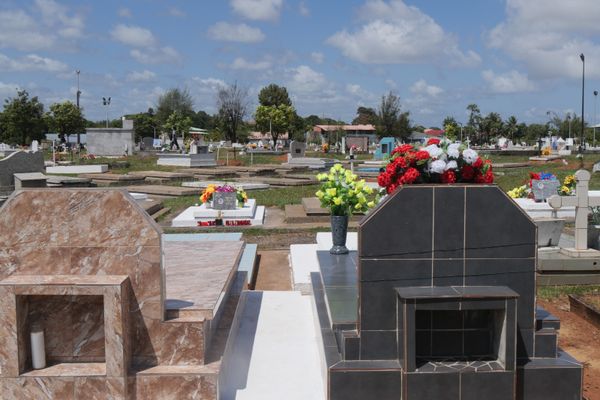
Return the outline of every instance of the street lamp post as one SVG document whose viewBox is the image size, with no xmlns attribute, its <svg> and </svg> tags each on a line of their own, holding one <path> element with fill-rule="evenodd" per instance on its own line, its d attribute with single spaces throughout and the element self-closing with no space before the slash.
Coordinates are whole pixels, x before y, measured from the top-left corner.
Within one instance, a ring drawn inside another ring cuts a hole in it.
<svg viewBox="0 0 600 400">
<path fill-rule="evenodd" d="M 581 123 L 580 144 L 579 148 L 579 152 L 580 156 L 583 152 L 584 128 L 584 102 L 585 80 L 585 57 L 583 53 L 581 53 L 580 58 L 582 62 L 582 102 Z"/>
<path fill-rule="evenodd" d="M 111 101 L 111 97 L 103 97 L 103 104 L 106 108 L 106 128 L 108 128 L 109 124 L 108 113 L 108 109 L 110 105 Z"/>
<path fill-rule="evenodd" d="M 569 114 L 568 112 L 566 117 L 568 121 L 569 125 L 568 137 L 571 138 L 571 128 L 572 118 L 570 112 Z"/>
<path fill-rule="evenodd" d="M 81 94 L 80 87 L 79 83 L 80 83 L 79 77 L 80 79 L 80 70 L 76 70 L 77 80 L 77 85 L 76 100 L 76 104 L 78 111 L 80 108 L 80 96 Z M 77 143 L 78 149 L 80 146 L 80 133 L 78 130 L 77 135 Z"/>
<path fill-rule="evenodd" d="M 594 95 L 594 118 L 593 137 L 593 147 L 595 147 L 596 125 L 597 125 L 597 106 L 596 108 L 597 103 L 597 99 L 598 91 L 596 90 L 595 89 L 593 93 Z"/>
</svg>

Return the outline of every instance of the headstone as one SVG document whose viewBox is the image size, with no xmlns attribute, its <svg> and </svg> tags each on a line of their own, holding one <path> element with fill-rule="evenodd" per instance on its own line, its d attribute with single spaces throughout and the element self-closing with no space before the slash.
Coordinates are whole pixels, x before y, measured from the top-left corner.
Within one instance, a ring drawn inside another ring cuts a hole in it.
<svg viewBox="0 0 600 400">
<path fill-rule="evenodd" d="M 39 142 L 37 140 L 33 140 L 31 144 L 30 150 L 33 152 L 35 152 L 39 151 Z"/>
<path fill-rule="evenodd" d="M 396 144 L 395 138 L 391 137 L 383 137 L 380 141 L 377 147 L 374 158 L 377 160 L 382 160 L 385 156 L 389 156 L 393 150 Z"/>
<path fill-rule="evenodd" d="M 34 152 L 17 151 L 0 160 L 0 194 L 5 193 L 11 193 L 14 189 L 14 174 L 17 173 L 44 172 L 44 160 L 42 152 Z"/>
<path fill-rule="evenodd" d="M 523 400 L 540 398 L 558 400 L 580 398 L 582 366 L 557 348 L 556 329 L 536 324 L 536 226 L 499 187 L 485 185 L 449 186 L 405 185 L 387 197 L 358 224 L 358 252 L 344 256 L 332 255 L 327 251 L 317 251 L 321 274 L 312 282 L 328 368 L 328 400 L 354 400 L 368 398 L 400 398 L 417 399 L 484 399 Z M 399 227 L 407 234 L 397 235 Z"/>
<path fill-rule="evenodd" d="M 236 192 L 214 192 L 212 201 L 213 205 L 213 208 L 217 210 L 235 210 L 238 204 Z"/>
<path fill-rule="evenodd" d="M 534 195 L 534 199 L 537 201 L 546 201 L 550 197 L 558 194 L 558 190 L 560 186 L 560 181 L 552 179 L 554 180 L 532 180 L 531 184 L 532 184 L 531 188 Z"/>
<path fill-rule="evenodd" d="M 600 256 L 600 251 L 588 249 L 588 219 L 589 207 L 596 207 L 600 206 L 600 197 L 589 197 L 589 183 L 591 176 L 589 172 L 585 170 L 579 170 L 575 173 L 576 183 L 576 196 L 553 196 L 548 199 L 550 206 L 557 210 L 564 206 L 575 206 L 575 249 L 560 249 L 567 254 L 574 256 L 589 256 L 596 257 Z"/>
<path fill-rule="evenodd" d="M 145 150 L 152 149 L 154 146 L 154 140 L 156 140 L 152 137 L 145 137 L 141 139 Z"/>
<path fill-rule="evenodd" d="M 305 157 L 306 145 L 306 143 L 302 142 L 292 141 L 290 144 L 290 151 L 289 153 L 291 158 L 294 158 Z"/>
</svg>

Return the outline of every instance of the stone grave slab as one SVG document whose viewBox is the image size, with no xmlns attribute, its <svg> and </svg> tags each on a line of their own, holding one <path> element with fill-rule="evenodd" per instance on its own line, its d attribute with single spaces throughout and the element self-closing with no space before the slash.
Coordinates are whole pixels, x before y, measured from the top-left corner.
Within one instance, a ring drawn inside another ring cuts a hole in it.
<svg viewBox="0 0 600 400">
<path fill-rule="evenodd" d="M 327 216 L 331 214 L 328 209 L 321 207 L 320 200 L 314 196 L 309 198 L 302 198 L 301 203 L 304 208 L 306 215 L 312 215 Z"/>
<path fill-rule="evenodd" d="M 300 186 L 316 184 L 317 182 L 316 178 L 311 180 L 305 179 L 279 178 L 270 177 L 249 177 L 242 180 L 253 182 L 259 182 L 268 184 L 272 186 L 278 187 L 295 186 Z"/>
<path fill-rule="evenodd" d="M 144 182 L 144 178 L 143 177 L 125 174 L 103 173 L 101 174 L 80 174 L 79 177 L 91 179 L 93 183 L 99 186 L 121 186 L 135 184 L 140 184 Z"/>
<path fill-rule="evenodd" d="M 303 166 L 307 167 L 312 170 L 322 170 L 330 168 L 334 165 L 336 161 L 332 159 L 323 158 L 301 157 L 291 158 L 287 164 L 284 163 L 283 165 L 294 165 Z"/>
<path fill-rule="evenodd" d="M 192 188 L 181 187 L 179 186 L 157 185 L 135 185 L 137 186 L 126 187 L 125 189 L 131 192 L 135 192 L 161 196 L 187 196 L 194 195 L 198 194 L 198 191 Z"/>
<path fill-rule="evenodd" d="M 14 173 L 15 185 L 15 190 L 19 190 L 23 188 L 33 188 L 46 187 L 47 178 L 44 174 L 37 172 L 30 173 Z"/>
<path fill-rule="evenodd" d="M 255 199 L 248 199 L 248 200 L 243 207 L 232 210 L 220 210 L 206 207 L 206 203 L 203 204 L 197 207 L 193 212 L 194 217 L 202 219 L 206 218 L 213 219 L 220 215 L 224 218 L 250 218 L 256 213 L 256 209 L 257 205 Z"/>
<path fill-rule="evenodd" d="M 259 226 L 264 224 L 265 210 L 264 206 L 255 205 L 254 199 L 249 199 L 244 208 L 236 210 L 221 210 L 221 217 L 224 226 Z M 219 214 L 218 210 L 208 209 L 202 206 L 193 206 L 189 207 L 173 219 L 171 225 L 173 227 L 195 227 L 204 225 L 209 226 L 213 226 Z"/>
<path fill-rule="evenodd" d="M 46 173 L 51 174 L 99 174 L 108 172 L 108 164 L 91 164 L 89 165 L 72 165 L 54 166 L 50 166 L 46 167 Z"/>
<path fill-rule="evenodd" d="M 217 185 L 215 186 L 225 185 L 234 186 L 232 187 L 240 188 L 245 191 L 258 190 L 262 190 L 267 189 L 271 186 L 269 184 L 258 182 L 245 182 L 241 181 L 239 182 L 217 181 L 195 181 L 191 182 L 182 182 L 182 187 L 195 188 L 201 190 L 205 189 L 210 185 Z"/>
<path fill-rule="evenodd" d="M 172 153 L 162 152 L 158 154 L 157 165 L 170 166 L 185 167 L 196 168 L 194 167 L 216 166 L 216 153 L 206 153 L 188 154 Z"/>
<path fill-rule="evenodd" d="M 89 178 L 66 176 L 47 175 L 47 187 L 87 187 L 92 186 L 92 180 Z"/>
<path fill-rule="evenodd" d="M 324 357 L 328 368 L 328 399 L 388 398 L 408 392 L 410 399 L 430 398 L 456 400 L 467 398 L 537 399 L 581 398 L 581 365 L 557 349 L 557 327 L 545 327 L 536 322 L 535 278 L 537 258 L 537 240 L 535 223 L 496 186 L 478 185 L 406 185 L 386 198 L 360 222 L 358 232 L 358 251 L 340 257 L 316 249 L 319 272 L 310 274 L 321 330 Z M 520 387 L 528 396 L 518 397 L 514 387 Z M 548 382 L 544 374 L 556 374 L 556 381 Z M 405 234 L 397 234 L 400 227 Z"/>
<path fill-rule="evenodd" d="M 102 189 L 51 189 L 16 191 L 4 205 L 0 217 L 0 382 L 3 399 L 40 398 L 109 398 L 136 399 L 161 398 L 192 398 L 201 392 L 203 400 L 217 400 L 223 348 L 212 343 L 224 343 L 231 327 L 231 319 L 221 319 L 227 310 L 236 310 L 240 287 L 238 269 L 244 243 L 239 241 L 163 241 L 161 229 L 124 190 Z M 31 363 L 31 351 L 27 346 L 30 327 L 39 323 L 43 327 L 47 367 L 33 371 Z M 32 218 L 37 222 L 33 225 L 22 222 Z M 37 243 L 34 253 L 29 243 Z"/>
<path fill-rule="evenodd" d="M 189 179 L 193 179 L 193 173 L 187 172 L 179 172 L 157 171 L 132 171 L 127 174 L 129 175 L 138 176 L 148 179 L 148 178 L 152 179 L 153 178 L 168 181 L 173 181 Z"/>
</svg>

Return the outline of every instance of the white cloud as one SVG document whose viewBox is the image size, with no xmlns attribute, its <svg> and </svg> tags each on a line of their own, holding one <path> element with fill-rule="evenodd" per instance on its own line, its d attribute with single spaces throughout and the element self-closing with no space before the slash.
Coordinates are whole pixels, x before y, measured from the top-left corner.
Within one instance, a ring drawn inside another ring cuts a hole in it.
<svg viewBox="0 0 600 400">
<path fill-rule="evenodd" d="M 482 72 L 483 79 L 487 82 L 491 91 L 497 93 L 514 93 L 527 92 L 535 90 L 535 85 L 530 81 L 526 75 L 514 70 L 501 74 L 497 74 L 490 70 L 486 70 Z"/>
<path fill-rule="evenodd" d="M 478 54 L 473 51 L 464 52 L 459 49 L 458 40 L 452 35 L 446 32 L 428 15 L 423 13 L 416 7 L 407 5 L 401 0 L 391 0 L 387 2 L 380 0 L 369 0 L 357 13 L 365 22 L 359 29 L 352 32 L 345 30 L 336 33 L 327 39 L 328 43 L 338 48 L 345 56 L 360 62 L 370 64 L 404 64 L 429 62 L 433 60 L 442 59 L 448 64 L 458 66 L 471 66 L 478 65 L 481 60 Z"/>
<path fill-rule="evenodd" d="M 199 91 L 201 93 L 207 94 L 208 93 L 216 93 L 222 88 L 227 87 L 227 84 L 223 80 L 211 77 L 207 78 L 193 77 L 191 80 Z"/>
<path fill-rule="evenodd" d="M 323 63 L 325 57 L 323 53 L 319 52 L 312 52 L 310 56 L 314 63 L 320 64 Z"/>
<path fill-rule="evenodd" d="M 12 59 L 1 53 L 0 54 L 0 71 L 12 72 L 29 71 L 60 72 L 65 72 L 69 67 L 64 63 L 60 61 L 44 57 L 39 56 L 35 54 L 30 54 L 17 59 Z"/>
<path fill-rule="evenodd" d="M 132 13 L 130 9 L 125 7 L 120 7 L 117 12 L 120 17 L 129 18 L 133 17 L 132 16 Z"/>
<path fill-rule="evenodd" d="M 488 45 L 503 51 L 515 60 L 526 66 L 529 77 L 533 79 L 581 78 L 582 64 L 578 54 L 585 53 L 587 65 L 600 65 L 600 43 L 597 38 L 600 33 L 600 3 L 596 0 L 571 0 L 567 2 L 559 0 L 508 0 L 506 8 L 507 18 L 486 34 Z M 589 68 L 585 75 L 600 78 L 600 68 Z"/>
<path fill-rule="evenodd" d="M 124 44 L 135 47 L 151 47 L 157 45 L 157 40 L 151 31 L 142 27 L 120 24 L 113 28 L 111 34 L 112 38 Z"/>
<path fill-rule="evenodd" d="M 20 90 L 20 85 L 15 83 L 5 83 L 1 81 L 0 82 L 0 97 L 1 99 L 5 99 L 11 97 L 16 97 L 17 91 Z"/>
<path fill-rule="evenodd" d="M 288 71 L 291 73 L 291 79 L 289 83 L 289 87 L 293 91 L 301 93 L 317 93 L 326 89 L 329 85 L 324 75 L 321 73 L 314 70 L 308 66 L 304 65 L 301 65 Z"/>
<path fill-rule="evenodd" d="M 300 14 L 305 17 L 310 15 L 310 10 L 304 1 L 301 1 L 299 4 L 298 9 Z"/>
<path fill-rule="evenodd" d="M 141 71 L 132 71 L 132 72 L 128 74 L 126 79 L 131 82 L 147 82 L 152 81 L 156 78 L 156 74 L 153 72 L 148 70 L 145 70 Z"/>
<path fill-rule="evenodd" d="M 283 0 L 231 0 L 231 6 L 235 13 L 245 18 L 253 20 L 276 20 L 279 16 L 282 8 Z"/>
<path fill-rule="evenodd" d="M 444 92 L 444 90 L 437 86 L 427 84 L 427 83 L 424 79 L 420 79 L 413 84 L 410 89 L 411 93 L 418 96 L 425 96 L 434 97 L 438 96 Z"/>
<path fill-rule="evenodd" d="M 243 23 L 239 24 L 232 24 L 225 22 L 219 22 L 209 28 L 208 33 L 211 38 L 216 40 L 247 43 L 255 43 L 264 40 L 265 36 L 263 32 L 259 28 L 255 28 Z"/>
<path fill-rule="evenodd" d="M 248 61 L 242 57 L 238 57 L 231 64 L 230 68 L 236 70 L 264 70 L 270 68 L 272 65 L 271 61 L 265 60 L 254 62 Z"/>
<path fill-rule="evenodd" d="M 74 49 L 79 38 L 84 37 L 84 20 L 81 15 L 69 13 L 68 8 L 52 0 L 36 0 L 29 13 L 20 9 L 6 9 L 0 11 L 0 48 L 13 48 L 20 51 L 31 51 L 57 49 L 70 51 Z"/>
<path fill-rule="evenodd" d="M 185 12 L 176 7 L 170 7 L 168 10 L 169 15 L 180 18 L 186 17 L 186 16 Z"/>
<path fill-rule="evenodd" d="M 162 47 L 154 47 L 143 49 L 134 49 L 130 50 L 130 55 L 137 61 L 143 64 L 156 64 L 169 63 L 176 64 L 180 63 L 182 58 L 180 54 L 173 48 L 169 46 Z"/>
</svg>

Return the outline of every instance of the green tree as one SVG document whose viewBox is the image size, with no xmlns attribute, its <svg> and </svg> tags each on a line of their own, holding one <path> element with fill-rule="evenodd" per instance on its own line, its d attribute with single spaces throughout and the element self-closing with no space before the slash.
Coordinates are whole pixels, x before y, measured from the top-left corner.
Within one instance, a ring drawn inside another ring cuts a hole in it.
<svg viewBox="0 0 600 400">
<path fill-rule="evenodd" d="M 163 126 L 163 129 L 168 132 L 175 131 L 179 135 L 183 136 L 185 141 L 185 136 L 189 131 L 192 125 L 192 121 L 190 117 L 184 115 L 177 111 L 174 111 L 167 119 L 167 120 Z"/>
<path fill-rule="evenodd" d="M 67 101 L 60 103 L 55 103 L 50 106 L 50 110 L 44 116 L 46 122 L 49 129 L 57 133 L 61 139 L 68 141 L 69 134 L 78 134 L 85 130 L 85 120 L 82 115 L 81 110 L 76 105 L 69 101 Z"/>
<path fill-rule="evenodd" d="M 158 125 L 164 125 L 173 112 L 177 112 L 182 115 L 187 117 L 191 117 L 194 115 L 193 106 L 193 101 L 192 97 L 187 89 L 173 88 L 159 96 L 155 115 Z"/>
<path fill-rule="evenodd" d="M 506 120 L 505 125 L 505 131 L 507 136 L 512 140 L 514 139 L 515 135 L 515 134 L 518 130 L 518 124 L 517 118 L 513 115 Z"/>
<path fill-rule="evenodd" d="M 43 104 L 39 102 L 37 96 L 30 98 L 28 92 L 24 90 L 17 91 L 17 97 L 6 99 L 4 105 L 4 109 L 0 116 L 0 141 L 10 144 L 21 145 L 25 145 L 29 144 L 34 140 L 40 140 L 44 138 L 44 133 L 46 129 L 44 118 L 44 108 Z"/>
<path fill-rule="evenodd" d="M 275 84 L 270 84 L 267 86 L 262 88 L 258 95 L 259 104 L 263 106 L 278 106 L 282 104 L 289 106 L 292 106 L 292 103 L 290 99 L 286 88 L 282 86 Z"/>
<path fill-rule="evenodd" d="M 478 108 L 477 104 L 472 103 L 467 106 L 467 110 L 469 111 L 469 116 L 466 128 L 466 132 L 468 137 L 472 140 L 474 139 L 477 140 L 478 133 L 480 129 L 481 116 L 479 106 Z"/>
<path fill-rule="evenodd" d="M 157 124 L 151 108 L 147 112 L 129 115 L 125 117 L 134 121 L 134 127 L 135 137 L 136 141 L 140 141 L 143 137 L 155 137 L 156 133 Z"/>
<path fill-rule="evenodd" d="M 373 108 L 361 106 L 357 108 L 356 116 L 352 122 L 352 124 L 371 124 L 376 126 L 378 123 L 378 117 L 377 113 Z"/>
<path fill-rule="evenodd" d="M 480 124 L 480 128 L 482 135 L 480 139 L 480 143 L 489 143 L 490 139 L 494 137 L 498 136 L 502 134 L 504 130 L 504 124 L 501 117 L 497 112 L 491 112 L 483 118 Z"/>
<path fill-rule="evenodd" d="M 378 113 L 379 127 L 379 136 L 390 136 L 406 138 L 410 135 L 411 131 L 409 116 L 409 112 L 401 112 L 400 98 L 391 91 L 382 97 Z"/>
<path fill-rule="evenodd" d="M 193 126 L 198 128 L 205 129 L 213 129 L 215 126 L 215 118 L 204 111 L 199 110 L 191 117 L 193 124 Z"/>
<path fill-rule="evenodd" d="M 237 82 L 219 90 L 217 97 L 218 121 L 219 128 L 225 138 L 234 142 L 237 140 L 238 134 L 243 122 L 243 118 L 246 116 L 248 104 L 248 90 L 239 86 L 238 87 Z"/>
<path fill-rule="evenodd" d="M 270 132 L 275 145 L 280 135 L 286 132 L 291 132 L 296 115 L 295 109 L 291 105 L 281 104 L 276 106 L 267 106 L 259 105 L 255 113 L 255 120 L 258 128 L 262 133 Z"/>
</svg>

